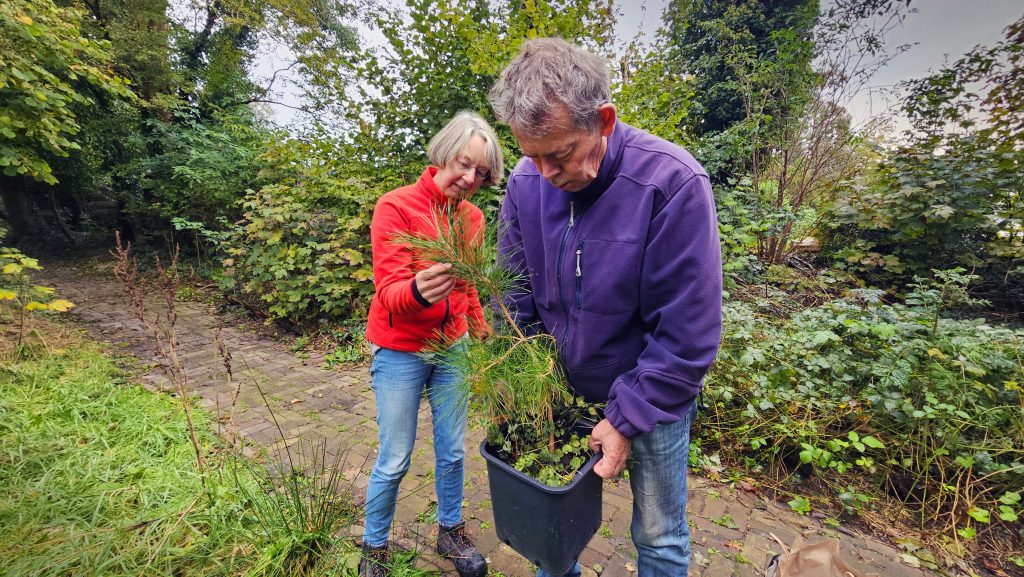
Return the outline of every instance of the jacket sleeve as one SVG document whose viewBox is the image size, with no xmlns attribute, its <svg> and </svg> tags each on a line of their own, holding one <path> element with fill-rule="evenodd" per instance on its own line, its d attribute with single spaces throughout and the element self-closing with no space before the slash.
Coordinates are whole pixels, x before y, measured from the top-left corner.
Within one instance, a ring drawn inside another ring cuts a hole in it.
<svg viewBox="0 0 1024 577">
<path fill-rule="evenodd" d="M 640 313 L 647 329 L 644 335 L 644 347 L 635 368 L 617 377 L 610 389 L 606 416 L 617 431 L 630 438 L 651 431 L 656 424 L 676 422 L 697 396 L 703 384 L 703 379 L 717 353 L 721 336 L 722 280 L 721 257 L 714 200 L 708 178 L 702 174 L 690 178 L 652 219 L 646 243 L 640 282 Z"/>
<path fill-rule="evenodd" d="M 529 272 L 523 247 L 522 238 L 514 192 L 516 184 L 515 178 L 510 178 L 506 194 L 500 212 L 498 238 L 498 264 L 507 268 L 519 277 L 514 288 L 504 295 L 503 301 L 519 328 L 527 334 L 536 334 L 539 321 L 531 286 Z M 495 310 L 495 324 L 500 327 L 505 321 L 503 314 L 499 310 Z"/>
<path fill-rule="evenodd" d="M 425 305 L 415 288 L 414 277 L 413 256 L 408 247 L 392 242 L 393 235 L 398 232 L 410 230 L 410 224 L 407 219 L 394 203 L 383 197 L 376 204 L 371 223 L 371 243 L 372 247 L 374 280 L 378 300 L 388 312 L 398 315 L 409 314 L 424 310 L 429 304 Z"/>
</svg>

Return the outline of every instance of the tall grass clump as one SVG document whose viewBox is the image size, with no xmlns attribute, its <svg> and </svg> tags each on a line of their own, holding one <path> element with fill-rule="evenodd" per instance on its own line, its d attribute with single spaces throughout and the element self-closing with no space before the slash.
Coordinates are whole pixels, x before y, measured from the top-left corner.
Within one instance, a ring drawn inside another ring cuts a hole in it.
<svg viewBox="0 0 1024 577">
<path fill-rule="evenodd" d="M 417 266 L 427 267 L 435 263 L 451 263 L 450 273 L 463 285 L 474 287 L 484 301 L 491 300 L 500 331 L 482 340 L 472 339 L 463 347 L 438 340 L 431 345 L 427 354 L 458 369 L 465 377 L 454 394 L 473 400 L 486 419 L 489 444 L 510 464 L 548 484 L 561 485 L 571 480 L 576 468 L 585 460 L 582 456 L 587 446 L 574 431 L 575 424 L 583 414 L 594 411 L 572 395 L 562 370 L 554 337 L 544 333 L 529 334 L 519 327 L 506 304 L 506 297 L 524 289 L 521 277 L 497 261 L 495 235 L 473 234 L 467 213 L 437 210 L 432 213 L 432 225 L 437 234 L 417 233 L 397 233 L 390 241 L 409 247 Z"/>
<path fill-rule="evenodd" d="M 319 442 L 300 440 L 294 449 L 286 442 L 274 461 L 267 467 L 242 459 L 233 460 L 231 471 L 240 492 L 250 505 L 249 514 L 253 522 L 248 527 L 251 541 L 264 544 L 246 573 L 246 577 L 301 576 L 321 575 L 333 568 L 355 568 L 358 564 L 359 551 L 347 538 L 348 528 L 358 520 L 360 511 L 352 503 L 353 487 L 342 475 L 342 465 L 346 460 L 347 452 L 329 453 L 327 439 L 321 438 Z M 274 413 L 269 412 L 282 441 L 286 436 Z M 270 405 L 260 385 L 253 381 L 268 410 Z"/>
</svg>

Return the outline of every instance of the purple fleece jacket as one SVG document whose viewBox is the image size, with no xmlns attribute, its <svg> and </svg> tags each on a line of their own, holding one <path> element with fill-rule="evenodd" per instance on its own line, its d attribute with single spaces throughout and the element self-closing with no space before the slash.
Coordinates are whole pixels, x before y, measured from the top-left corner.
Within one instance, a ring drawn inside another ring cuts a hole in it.
<svg viewBox="0 0 1024 577">
<path fill-rule="evenodd" d="M 717 353 L 721 332 L 722 269 L 715 205 L 707 174 L 690 154 L 678 146 L 618 121 L 611 136 L 596 180 L 583 191 L 568 194 L 547 183 L 529 158 L 521 160 L 509 178 L 506 196 L 501 210 L 502 232 L 499 242 L 499 259 L 524 276 L 524 287 L 508 297 L 508 305 L 522 327 L 554 335 L 570 383 L 575 390 L 590 401 L 607 401 L 606 416 L 617 431 L 630 438 L 651 431 L 656 424 L 678 422 L 698 396 L 705 374 Z"/>
</svg>

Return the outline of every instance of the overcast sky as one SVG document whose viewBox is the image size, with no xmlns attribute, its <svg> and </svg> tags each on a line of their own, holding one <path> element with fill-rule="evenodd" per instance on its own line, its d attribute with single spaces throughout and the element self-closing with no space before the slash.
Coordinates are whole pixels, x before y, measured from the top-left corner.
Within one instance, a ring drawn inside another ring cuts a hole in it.
<svg viewBox="0 0 1024 577">
<path fill-rule="evenodd" d="M 904 44 L 915 44 L 908 51 L 900 55 L 877 73 L 872 82 L 873 90 L 862 93 L 851 103 L 851 111 L 857 124 L 869 115 L 883 113 L 889 109 L 892 98 L 886 98 L 885 92 L 901 81 L 924 76 L 928 71 L 942 66 L 947 61 L 952 62 L 976 45 L 991 45 L 1003 39 L 1003 29 L 1024 15 L 1024 0 L 912 0 L 910 5 L 913 10 L 900 27 L 893 30 L 888 37 L 888 46 L 894 47 Z M 648 39 L 653 37 L 661 23 L 661 15 L 669 0 L 644 0 L 640 2 L 627 1 L 619 2 L 621 14 L 617 28 L 618 37 L 626 42 L 638 32 L 643 32 Z"/>
<path fill-rule="evenodd" d="M 856 125 L 870 114 L 884 113 L 891 105 L 892 99 L 886 97 L 886 92 L 901 81 L 919 77 L 949 61 L 953 61 L 976 45 L 991 45 L 1003 39 L 1003 29 L 1024 15 L 1024 0 L 911 0 L 914 13 L 909 14 L 902 26 L 892 31 L 888 38 L 888 45 L 915 44 L 910 50 L 895 59 L 874 77 L 871 90 L 863 92 L 850 104 Z M 650 42 L 662 22 L 661 15 L 669 0 L 617 0 L 620 15 L 616 30 L 621 48 L 640 32 Z M 277 120 L 285 124 L 294 118 L 294 112 L 284 107 L 272 106 Z M 260 64 L 260 72 L 275 70 L 271 55 Z M 286 94 L 281 98 L 284 103 L 297 103 L 298 96 Z M 379 33 L 374 35 L 377 42 L 381 42 Z M 372 37 L 366 40 L 372 42 L 376 40 Z"/>
</svg>

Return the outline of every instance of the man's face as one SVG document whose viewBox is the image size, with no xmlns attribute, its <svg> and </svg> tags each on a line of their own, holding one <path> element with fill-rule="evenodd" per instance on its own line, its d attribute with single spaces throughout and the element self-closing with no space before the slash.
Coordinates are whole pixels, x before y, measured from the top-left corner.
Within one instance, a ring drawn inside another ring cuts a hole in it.
<svg viewBox="0 0 1024 577">
<path fill-rule="evenodd" d="M 615 107 L 609 103 L 598 108 L 599 124 L 589 129 L 573 126 L 567 109 L 561 108 L 552 111 L 545 121 L 550 127 L 543 136 L 530 136 L 513 126 L 512 131 L 517 140 L 524 155 L 533 161 L 544 178 L 555 187 L 567 192 L 577 192 L 583 190 L 596 178 L 607 148 L 607 138 L 612 132 L 615 122 Z"/>
</svg>

